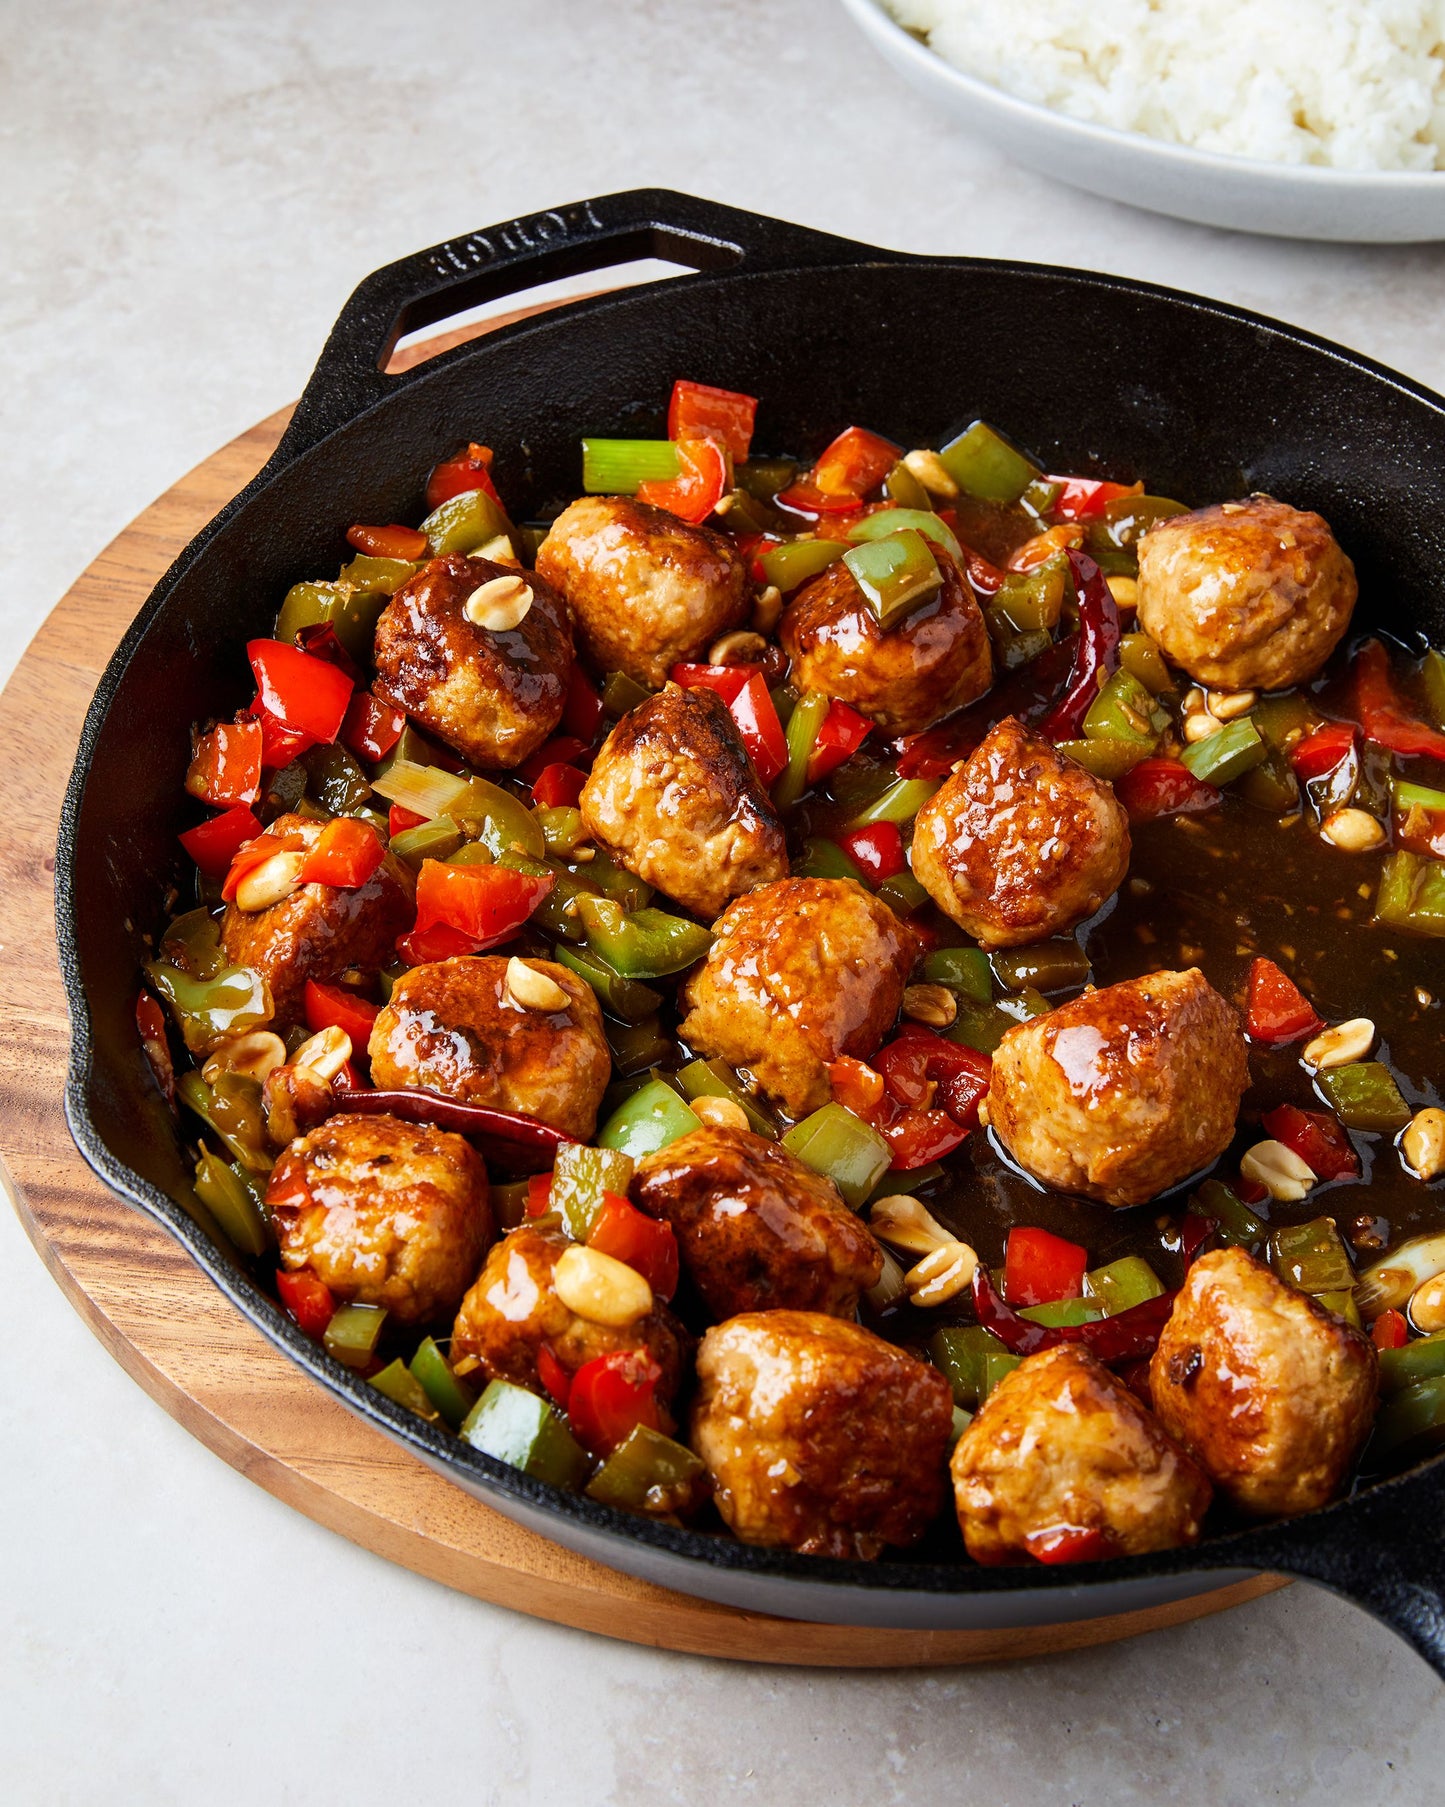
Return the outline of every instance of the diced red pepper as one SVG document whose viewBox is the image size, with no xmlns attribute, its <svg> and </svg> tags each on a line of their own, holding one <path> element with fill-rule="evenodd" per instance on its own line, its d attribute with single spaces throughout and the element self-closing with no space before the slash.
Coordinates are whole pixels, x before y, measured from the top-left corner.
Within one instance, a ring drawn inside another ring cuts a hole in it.
<svg viewBox="0 0 1445 1807">
<path fill-rule="evenodd" d="M 553 736 L 517 768 L 517 776 L 530 785 L 535 783 L 545 769 L 553 764 L 572 764 L 590 752 L 590 744 L 575 736 Z"/>
<path fill-rule="evenodd" d="M 1060 1527 L 1027 1534 L 1024 1540 L 1029 1554 L 1042 1563 L 1053 1565 L 1105 1560 L 1118 1556 L 1122 1548 L 1115 1536 L 1106 1528 Z"/>
<path fill-rule="evenodd" d="M 852 859 L 871 883 L 880 884 L 908 868 L 900 828 L 892 822 L 881 822 L 835 835 L 836 842 Z"/>
<path fill-rule="evenodd" d="M 754 666 L 717 666 L 693 663 L 680 663 L 672 666 L 669 677 L 683 688 L 703 687 L 712 689 L 730 706 L 750 677 L 758 668 Z"/>
<path fill-rule="evenodd" d="M 283 1306 L 306 1335 L 318 1341 L 322 1339 L 336 1308 L 334 1298 L 329 1288 L 314 1274 L 304 1269 L 294 1273 L 279 1269 L 276 1276 L 277 1289 Z"/>
<path fill-rule="evenodd" d="M 1177 1294 L 1169 1291 L 1115 1315 L 1077 1325 L 1047 1327 L 1022 1317 L 999 1293 L 986 1266 L 979 1264 L 972 1281 L 973 1301 L 979 1324 L 997 1334 L 1011 1353 L 1024 1356 L 1065 1343 L 1080 1343 L 1105 1364 L 1135 1362 L 1151 1354 L 1172 1311 Z"/>
<path fill-rule="evenodd" d="M 1262 1204 L 1269 1196 L 1267 1188 L 1260 1183 L 1240 1175 L 1233 1181 L 1231 1189 L 1242 1202 L 1252 1207 Z"/>
<path fill-rule="evenodd" d="M 755 668 L 729 706 L 764 789 L 768 789 L 788 766 L 789 758 L 787 742 L 763 672 Z"/>
<path fill-rule="evenodd" d="M 1146 757 L 1114 782 L 1115 794 L 1128 812 L 1131 822 L 1139 823 L 1170 815 L 1202 813 L 1216 807 L 1221 802 L 1221 793 L 1217 788 L 1197 778 L 1180 761 L 1159 757 Z"/>
<path fill-rule="evenodd" d="M 1323 1028 L 1323 1022 L 1296 985 L 1273 961 L 1258 956 L 1252 963 L 1249 974 L 1246 1013 L 1246 1028 L 1251 1039 L 1273 1045 L 1283 1045 L 1314 1033 Z"/>
<path fill-rule="evenodd" d="M 1194 1212 L 1187 1212 L 1182 1221 L 1179 1234 L 1179 1252 L 1184 1268 L 1189 1268 L 1215 1235 L 1219 1226 L 1215 1220 Z"/>
<path fill-rule="evenodd" d="M 873 728 L 874 723 L 846 704 L 835 700 L 819 728 L 808 761 L 806 779 L 809 786 L 816 784 L 855 753 Z"/>
<path fill-rule="evenodd" d="M 827 1071 L 834 1100 L 864 1120 L 871 1121 L 873 1114 L 884 1101 L 885 1085 L 882 1074 L 866 1063 L 853 1057 L 841 1056 L 828 1064 Z"/>
<path fill-rule="evenodd" d="M 398 956 L 410 966 L 426 965 L 453 958 L 471 955 L 478 950 L 474 939 L 448 925 L 438 924 L 424 931 L 415 930 L 397 939 L 396 946 Z"/>
<path fill-rule="evenodd" d="M 396 523 L 382 526 L 355 524 L 349 528 L 346 536 L 349 544 L 359 552 L 376 558 L 415 562 L 425 558 L 430 548 L 425 533 Z"/>
<path fill-rule="evenodd" d="M 357 692 L 349 705 L 343 722 L 341 737 L 343 744 L 359 758 L 373 762 L 380 760 L 395 747 L 406 724 L 406 713 L 369 692 Z"/>
<path fill-rule="evenodd" d="M 530 1218 L 542 1216 L 551 1210 L 552 1173 L 539 1173 L 531 1176 L 527 1184 L 526 1215 Z"/>
<path fill-rule="evenodd" d="M 554 808 L 575 807 L 588 776 L 576 767 L 562 763 L 555 763 L 544 768 L 532 786 L 532 801 L 535 806 Z"/>
<path fill-rule="evenodd" d="M 912 1171 L 945 1158 L 963 1144 L 969 1132 L 946 1111 L 939 1109 L 911 1109 L 900 1105 L 891 1097 L 885 1097 L 883 1107 L 874 1113 L 871 1124 L 889 1144 L 892 1169 L 903 1171 Z"/>
<path fill-rule="evenodd" d="M 824 491 L 809 479 L 800 479 L 778 493 L 774 501 L 784 509 L 814 520 L 824 515 L 841 516 L 857 514 L 863 505 L 861 496 L 853 494 L 835 494 Z"/>
<path fill-rule="evenodd" d="M 1004 1291 L 1006 1301 L 1015 1307 L 1036 1305 L 1081 1296 L 1088 1263 L 1088 1251 L 1082 1246 L 1035 1226 L 1018 1226 L 1010 1230 L 1006 1241 Z"/>
<path fill-rule="evenodd" d="M 250 808 L 239 805 L 197 825 L 179 836 L 181 843 L 198 868 L 209 878 L 224 878 L 241 846 L 263 834 L 262 825 Z"/>
<path fill-rule="evenodd" d="M 601 696 L 589 681 L 579 665 L 574 663 L 570 676 L 562 720 L 562 725 L 568 735 L 575 737 L 590 745 L 595 739 L 604 719 L 605 712 Z"/>
<path fill-rule="evenodd" d="M 712 439 L 725 446 L 735 462 L 742 463 L 748 458 L 758 402 L 756 398 L 742 393 L 679 379 L 674 384 L 668 411 L 668 437 L 673 441 Z"/>
<path fill-rule="evenodd" d="M 1353 724 L 1332 721 L 1304 736 L 1289 749 L 1288 758 L 1295 773 L 1304 782 L 1328 775 L 1354 751 L 1356 730 Z"/>
<path fill-rule="evenodd" d="M 391 804 L 388 813 L 388 836 L 393 838 L 409 829 L 420 825 L 429 819 L 422 814 L 409 810 L 398 804 Z"/>
<path fill-rule="evenodd" d="M 597 1357 L 583 1364 L 572 1377 L 567 1411 L 573 1431 L 585 1446 L 597 1454 L 610 1452 L 640 1424 L 660 1429 L 660 1413 L 655 1389 L 662 1376 L 661 1367 L 643 1350 L 618 1350 Z"/>
<path fill-rule="evenodd" d="M 1388 1308 L 1375 1319 L 1371 1329 L 1371 1336 L 1376 1348 L 1382 1350 L 1403 1348 L 1409 1339 L 1408 1319 L 1396 1308 Z"/>
<path fill-rule="evenodd" d="M 959 1127 L 968 1132 L 977 1125 L 979 1104 L 988 1090 L 992 1064 L 989 1056 L 960 1043 L 951 1042 L 918 1025 L 909 1024 L 895 1040 L 879 1052 L 874 1061 L 893 1097 L 902 1105 L 913 1110 L 929 1109 L 936 1100 Z"/>
<path fill-rule="evenodd" d="M 361 669 L 342 643 L 330 622 L 307 624 L 297 631 L 296 642 L 298 647 L 309 655 L 336 667 L 345 674 L 355 687 L 363 681 Z"/>
<path fill-rule="evenodd" d="M 665 1300 L 672 1298 L 678 1284 L 679 1264 L 677 1241 L 671 1224 L 646 1215 L 621 1196 L 607 1191 L 586 1238 L 587 1245 L 628 1265 L 644 1277 L 656 1296 Z"/>
<path fill-rule="evenodd" d="M 200 738 L 186 776 L 185 787 L 190 794 L 215 808 L 254 803 L 259 796 L 262 772 L 263 738 L 260 724 L 253 720 L 217 724 Z"/>
<path fill-rule="evenodd" d="M 557 1357 L 550 1345 L 544 1342 L 538 1349 L 537 1364 L 539 1377 L 545 1389 L 559 1407 L 565 1412 L 569 1405 L 573 1378 Z"/>
<path fill-rule="evenodd" d="M 1371 639 L 1357 653 L 1353 667 L 1355 699 L 1363 735 L 1369 741 L 1403 757 L 1422 756 L 1445 760 L 1445 734 L 1427 725 L 1406 709 L 1397 692 L 1390 673 L 1389 655 L 1381 641 Z"/>
<path fill-rule="evenodd" d="M 347 1059 L 332 1079 L 331 1083 L 333 1091 L 350 1093 L 355 1092 L 365 1092 L 370 1090 L 360 1071 L 351 1059 Z"/>
<path fill-rule="evenodd" d="M 726 448 L 710 438 L 674 441 L 680 473 L 675 479 L 644 481 L 638 485 L 637 497 L 640 502 L 663 508 L 689 523 L 698 524 L 706 520 L 731 485 L 730 461 Z"/>
<path fill-rule="evenodd" d="M 811 482 L 824 495 L 862 499 L 879 486 L 902 455 L 898 446 L 862 428 L 850 426 L 835 438 L 818 458 L 811 473 Z"/>
<path fill-rule="evenodd" d="M 222 894 L 223 901 L 232 901 L 241 882 L 249 872 L 261 865 L 275 854 L 283 852 L 303 852 L 306 844 L 299 834 L 291 833 L 279 835 L 264 831 L 246 842 L 234 854 L 224 879 Z"/>
<path fill-rule="evenodd" d="M 290 732 L 308 735 L 312 742 L 333 743 L 338 736 L 354 688 L 350 679 L 339 668 L 282 641 L 255 640 L 248 643 L 247 654 L 259 688 L 259 700 L 264 710 Z"/>
<path fill-rule="evenodd" d="M 1097 697 L 1102 679 L 1117 669 L 1122 631 L 1117 605 L 1098 564 L 1082 552 L 1071 550 L 1067 555 L 1078 599 L 1080 626 L 1074 665 L 1063 695 L 1036 729 L 1043 738 L 1058 742 L 1082 736 L 1084 719 Z"/>
<path fill-rule="evenodd" d="M 434 860 L 423 860 L 416 887 L 417 916 L 413 936 L 426 938 L 433 929 L 447 929 L 467 945 L 451 948 L 450 952 L 478 952 L 507 940 L 523 925 L 533 910 L 551 891 L 556 880 L 551 873 L 536 876 L 498 865 L 450 866 Z M 447 941 L 439 936 L 436 941 L 422 941 L 421 945 L 429 949 Z M 433 953 L 432 958 L 450 957 Z"/>
<path fill-rule="evenodd" d="M 961 543 L 964 564 L 971 586 L 981 596 L 992 596 L 1003 586 L 1007 578 L 1007 572 L 967 545 Z M 952 510 L 939 510 L 940 517 L 957 533 L 956 513 Z"/>
<path fill-rule="evenodd" d="M 1126 485 L 1114 482 L 1066 476 L 1051 475 L 1044 478 L 1043 483 L 1062 485 L 1061 490 L 1050 511 L 1056 517 L 1067 520 L 1083 521 L 1101 514 L 1107 503 L 1120 497 L 1144 493 L 1142 482 Z"/>
<path fill-rule="evenodd" d="M 481 489 L 501 505 L 489 470 L 494 458 L 491 448 L 473 442 L 460 452 L 436 466 L 429 477 L 426 492 L 426 508 L 431 512 L 456 495 Z"/>
<path fill-rule="evenodd" d="M 1360 1164 L 1346 1131 L 1336 1118 L 1326 1113 L 1304 1110 L 1286 1103 L 1264 1114 L 1262 1124 L 1268 1136 L 1286 1146 L 1308 1165 L 1319 1179 L 1330 1180 L 1360 1175 Z"/>
<path fill-rule="evenodd" d="M 342 1029 L 349 1037 L 355 1051 L 365 1053 L 372 1028 L 379 1013 L 379 1006 L 342 987 L 308 979 L 306 983 L 304 1008 L 308 1026 L 314 1034 L 332 1026 Z"/>
<path fill-rule="evenodd" d="M 356 889 L 366 884 L 383 861 L 385 851 L 375 830 L 369 823 L 354 817 L 337 817 L 326 824 L 317 840 L 307 853 L 298 877 L 299 884 L 316 883 L 342 889 Z"/>
</svg>

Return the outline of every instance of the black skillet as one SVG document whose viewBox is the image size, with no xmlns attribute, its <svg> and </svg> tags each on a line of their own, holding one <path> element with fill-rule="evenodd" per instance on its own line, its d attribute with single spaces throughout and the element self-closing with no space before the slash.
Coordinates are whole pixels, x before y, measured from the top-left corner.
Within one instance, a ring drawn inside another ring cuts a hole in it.
<svg viewBox="0 0 1445 1807">
<path fill-rule="evenodd" d="M 190 544 L 159 584 L 107 668 L 86 722 L 61 824 L 57 866 L 58 937 L 74 1037 L 66 1106 L 82 1154 L 116 1191 L 167 1227 L 245 1316 L 351 1408 L 507 1515 L 605 1563 L 679 1590 L 776 1615 L 862 1625 L 956 1628 L 1063 1622 L 1164 1604 L 1267 1569 L 1309 1577 L 1358 1602 L 1402 1634 L 1445 1676 L 1445 1460 L 1437 1459 L 1300 1520 L 1213 1538 L 1198 1548 L 1074 1569 L 808 1559 L 640 1520 L 551 1489 L 432 1430 L 324 1355 L 171 1198 L 186 1180 L 173 1125 L 145 1074 L 132 1017 L 139 969 L 176 879 L 190 725 L 247 701 L 243 641 L 268 630 L 287 586 L 339 562 L 347 522 L 418 518 L 422 474 L 459 443 L 482 434 L 497 449 L 499 487 L 523 518 L 575 494 L 583 432 L 658 434 L 672 381 L 680 373 L 761 396 L 757 443 L 809 454 L 848 419 L 869 423 L 908 443 L 936 444 L 979 415 L 1014 433 L 1052 468 L 1149 477 L 1152 489 L 1202 502 L 1263 488 L 1325 514 L 1357 562 L 1363 592 L 1396 634 L 1445 636 L 1445 400 L 1354 354 L 1267 319 L 1117 278 L 989 261 L 905 257 L 666 191 L 638 191 L 570 205 L 419 252 L 370 276 L 347 303 L 279 449 L 259 476 Z M 666 258 L 700 273 L 588 300 L 512 326 L 400 375 L 381 372 L 398 337 L 535 284 L 646 257 Z"/>
</svg>

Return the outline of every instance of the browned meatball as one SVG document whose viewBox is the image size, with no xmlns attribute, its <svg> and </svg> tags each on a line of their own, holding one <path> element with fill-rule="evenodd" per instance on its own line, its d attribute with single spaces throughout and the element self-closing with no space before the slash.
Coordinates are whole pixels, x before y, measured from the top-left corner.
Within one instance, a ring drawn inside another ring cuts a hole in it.
<svg viewBox="0 0 1445 1807">
<path fill-rule="evenodd" d="M 661 688 L 673 664 L 701 656 L 716 637 L 742 623 L 748 608 L 746 563 L 731 537 L 704 526 L 689 525 L 665 510 L 622 497 L 587 496 L 576 500 L 555 520 L 537 555 L 537 571 L 564 594 L 573 616 L 581 649 L 597 671 L 620 670 L 651 688 Z"/>
<path fill-rule="evenodd" d="M 1127 871 L 1131 845 L 1127 815 L 1109 787 L 1009 716 L 1000 722 L 917 815 L 912 851 L 913 871 L 940 909 L 987 947 L 1014 945 L 1049 937 L 1093 914 L 1121 883 Z"/>
<path fill-rule="evenodd" d="M 521 763 L 553 733 L 563 712 L 573 661 L 572 637 L 566 607 L 559 595 L 544 580 L 485 559 L 457 554 L 431 561 L 395 593 L 378 622 L 375 641 L 378 690 L 475 764 L 488 768 L 511 768 Z M 515 627 L 495 630 L 473 624 L 464 609 L 477 588 L 497 578 L 523 578 L 531 592 L 531 605 Z"/>
<path fill-rule="evenodd" d="M 1358 591 L 1354 567 L 1323 518 L 1261 495 L 1163 519 L 1139 540 L 1138 623 L 1198 682 L 1217 687 L 1274 689 L 1292 686 L 1313 674 L 1328 658 L 1348 625 Z"/>
<path fill-rule="evenodd" d="M 1370 1430 L 1377 1397 L 1378 1361 L 1371 1341 L 1240 1249 L 1211 1252 L 1192 1264 L 1150 1365 L 1153 1406 L 1167 1430 L 1193 1451 L 1220 1491 L 1245 1512 L 1266 1516 L 1290 1515 L 1320 1507 L 1334 1495 Z"/>
<path fill-rule="evenodd" d="M 785 831 L 752 765 L 729 710 L 714 691 L 671 686 L 633 709 L 614 727 L 597 756 L 579 802 L 591 838 L 617 855 L 624 865 L 689 910 L 712 921 L 731 899 L 759 885 L 788 875 Z"/>
<path fill-rule="evenodd" d="M 640 1161 L 631 1188 L 631 1198 L 645 1212 L 672 1224 L 682 1263 L 713 1320 L 747 1312 L 779 1307 L 852 1317 L 860 1293 L 874 1284 L 882 1270 L 882 1252 L 872 1235 L 847 1208 L 832 1181 L 816 1173 L 777 1144 L 744 1130 L 703 1126 Z"/>
<path fill-rule="evenodd" d="M 682 1038 L 693 1048 L 752 1071 L 760 1087 L 797 1118 L 823 1106 L 831 1097 L 826 1065 L 843 1054 L 865 1059 L 875 1051 L 897 1015 L 907 974 L 916 955 L 916 937 L 889 909 L 850 881 L 792 877 L 757 889 L 733 903 L 715 925 L 716 939 L 705 961 L 692 972 L 682 991 L 690 1013 L 681 1025 Z"/>
<path fill-rule="evenodd" d="M 493 1230 L 487 1176 L 482 1159 L 463 1137 L 387 1115 L 340 1114 L 296 1140 L 277 1162 L 269 1181 L 268 1200 L 283 1265 L 290 1272 L 309 1268 L 340 1300 L 384 1307 L 398 1324 L 419 1324 L 455 1310 L 473 1276 Z"/>
<path fill-rule="evenodd" d="M 1007 1032 L 995 1053 L 988 1102 L 990 1123 L 1015 1160 L 1046 1185 L 1124 1207 L 1144 1203 L 1213 1161 L 1228 1146 L 1249 1075 L 1242 1026 L 1232 1006 L 1193 968 L 1183 972 L 1162 971 L 1084 994 Z"/>
<path fill-rule="evenodd" d="M 452 1358 L 475 1357 L 485 1378 L 505 1379 L 545 1395 L 537 1360 L 544 1343 L 568 1375 L 596 1357 L 622 1350 L 646 1351 L 662 1372 L 655 1388 L 665 1431 L 675 1428 L 668 1409 L 680 1383 L 689 1338 L 667 1306 L 655 1301 L 649 1314 L 624 1327 L 607 1326 L 577 1315 L 558 1297 L 553 1280 L 554 1268 L 571 1243 L 564 1235 L 523 1225 L 496 1244 L 463 1300 L 453 1330 Z"/>
<path fill-rule="evenodd" d="M 792 662 L 793 681 L 800 690 L 817 690 L 846 702 L 896 736 L 920 731 L 985 693 L 992 680 L 992 650 L 983 616 L 968 580 L 945 551 L 934 548 L 944 583 L 934 596 L 889 630 L 882 629 L 845 564 L 838 560 L 796 594 L 781 619 L 779 637 Z"/>
<path fill-rule="evenodd" d="M 810 1554 L 871 1559 L 885 1547 L 915 1543 L 936 1515 L 945 1498 L 945 1462 L 952 1421 L 952 1394 L 941 1373 L 854 1323 L 810 1311 L 777 1310 L 742 1315 L 705 1333 L 697 1358 L 698 1391 L 691 1416 L 691 1444 L 712 1473 L 719 1512 L 735 1534 L 746 1543 L 788 1547 Z"/>
<path fill-rule="evenodd" d="M 507 958 L 470 955 L 416 967 L 396 981 L 389 1002 L 378 1015 L 369 1040 L 373 1082 L 379 1087 L 430 1088 L 460 1101 L 523 1114 L 585 1141 L 595 1129 L 598 1108 L 612 1071 L 596 997 L 585 983 L 562 965 L 538 959 L 527 962 L 567 993 L 568 1007 L 554 1012 L 523 1007 L 506 989 Z"/>
<path fill-rule="evenodd" d="M 395 959 L 395 940 L 411 928 L 414 918 L 414 877 L 402 862 L 389 853 L 364 885 L 349 889 L 308 883 L 262 911 L 244 911 L 233 902 L 226 907 L 220 935 L 228 961 L 257 970 L 271 987 L 276 1022 L 287 1023 L 302 1019 L 306 979 L 328 980 L 347 968 L 378 969 Z M 310 849 L 321 836 L 325 823 L 288 813 L 277 818 L 266 833 L 288 840 L 298 848 Z"/>
<path fill-rule="evenodd" d="M 1088 1352 L 1067 1344 L 1028 1357 L 996 1386 L 955 1447 L 951 1467 L 958 1518 L 970 1556 L 982 1563 L 998 1563 L 1048 1550 L 1051 1541 L 1071 1533 L 1096 1533 L 1091 1554 L 1101 1557 L 1166 1549 L 1195 1542 L 1212 1493 L 1205 1475 L 1121 1381 Z"/>
</svg>

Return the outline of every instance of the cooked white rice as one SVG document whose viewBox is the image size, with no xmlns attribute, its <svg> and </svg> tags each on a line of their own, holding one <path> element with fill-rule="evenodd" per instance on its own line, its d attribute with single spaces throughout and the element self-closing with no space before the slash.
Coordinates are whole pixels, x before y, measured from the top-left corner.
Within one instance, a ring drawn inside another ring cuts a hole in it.
<svg viewBox="0 0 1445 1807">
<path fill-rule="evenodd" d="M 1445 0 L 884 0 L 900 24 L 925 34 L 933 50 L 961 69 L 1024 99 L 1088 121 L 1212 151 L 1274 162 L 1362 169 L 1430 170 L 1445 167 Z"/>
</svg>

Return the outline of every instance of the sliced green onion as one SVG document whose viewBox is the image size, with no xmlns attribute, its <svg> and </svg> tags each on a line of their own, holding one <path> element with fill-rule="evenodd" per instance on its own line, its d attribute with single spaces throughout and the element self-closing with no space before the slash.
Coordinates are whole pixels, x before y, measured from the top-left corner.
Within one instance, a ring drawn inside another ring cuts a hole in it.
<svg viewBox="0 0 1445 1807">
<path fill-rule="evenodd" d="M 584 492 L 591 494 L 634 495 L 642 482 L 667 481 L 677 478 L 680 468 L 676 447 L 668 440 L 582 438 L 582 480 Z"/>
<path fill-rule="evenodd" d="M 1387 1309 L 1403 1309 L 1418 1286 L 1445 1271 L 1445 1230 L 1409 1238 L 1370 1265 L 1361 1277 L 1357 1290 L 1357 1299 L 1365 1316 L 1371 1320 Z"/>
<path fill-rule="evenodd" d="M 981 499 L 1001 503 L 1014 503 L 1042 474 L 1035 465 L 984 421 L 978 420 L 940 450 L 939 456 L 948 472 L 965 492 Z"/>
<path fill-rule="evenodd" d="M 374 780 L 372 788 L 384 798 L 430 821 L 450 813 L 454 803 L 459 803 L 468 796 L 469 780 L 464 776 L 448 772 L 437 766 L 418 764 L 398 758 L 385 773 Z"/>
<path fill-rule="evenodd" d="M 1397 778 L 1392 781 L 1392 791 L 1395 808 L 1402 814 L 1415 807 L 1434 812 L 1445 812 L 1445 792 L 1418 784 L 1408 783 Z"/>
<path fill-rule="evenodd" d="M 782 1145 L 815 1171 L 833 1180 L 849 1206 L 857 1211 L 870 1196 L 879 1178 L 891 1167 L 890 1145 L 876 1130 L 841 1105 L 832 1101 L 793 1127 L 782 1139 Z"/>
<path fill-rule="evenodd" d="M 883 1313 L 906 1295 L 905 1272 L 888 1249 L 882 1249 L 883 1263 L 879 1278 L 864 1294 L 871 1309 L 877 1313 Z"/>
<path fill-rule="evenodd" d="M 944 579 L 927 540 L 914 529 L 902 529 L 885 538 L 862 542 L 844 555 L 844 561 L 875 618 L 885 632 L 896 626 L 938 591 Z"/>
</svg>

